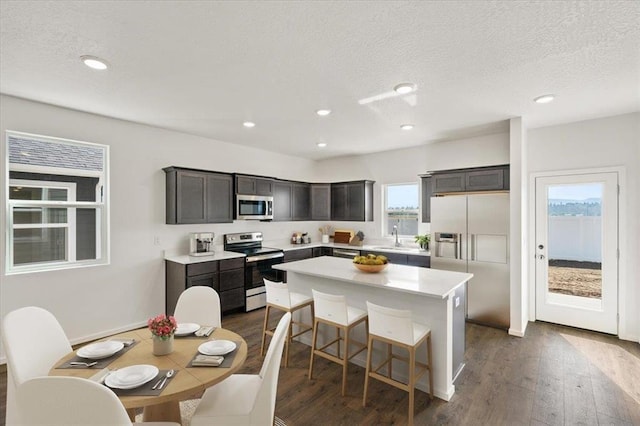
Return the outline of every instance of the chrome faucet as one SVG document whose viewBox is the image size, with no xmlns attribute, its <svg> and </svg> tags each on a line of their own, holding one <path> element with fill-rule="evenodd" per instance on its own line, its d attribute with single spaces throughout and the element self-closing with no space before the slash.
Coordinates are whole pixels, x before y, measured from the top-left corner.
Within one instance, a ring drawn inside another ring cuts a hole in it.
<svg viewBox="0 0 640 426">
<path fill-rule="evenodd" d="M 398 229 L 397 225 L 393 225 L 393 228 L 392 235 L 396 234 L 395 235 L 395 247 L 399 247 L 400 245 L 398 238 Z"/>
</svg>

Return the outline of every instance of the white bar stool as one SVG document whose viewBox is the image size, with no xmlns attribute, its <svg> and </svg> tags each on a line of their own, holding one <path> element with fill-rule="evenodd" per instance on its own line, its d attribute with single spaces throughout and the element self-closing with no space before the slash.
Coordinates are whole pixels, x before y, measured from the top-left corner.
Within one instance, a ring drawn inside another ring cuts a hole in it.
<svg viewBox="0 0 640 426">
<path fill-rule="evenodd" d="M 316 312 L 314 317 L 312 347 L 309 371 L 309 379 L 312 379 L 314 355 L 318 355 L 322 357 L 342 365 L 343 369 L 342 390 L 342 396 L 345 396 L 348 363 L 350 359 L 367 348 L 366 344 L 354 340 L 350 340 L 349 335 L 350 331 L 360 323 L 365 322 L 365 326 L 368 330 L 368 321 L 367 312 L 347 305 L 345 296 L 327 294 L 312 290 L 313 298 Z M 336 338 L 320 348 L 317 348 L 317 335 L 320 322 L 336 328 Z M 324 351 L 327 348 L 337 342 L 337 357 Z M 349 344 L 355 344 L 359 349 L 349 356 Z M 340 342 L 344 339 L 344 356 L 340 357 Z M 340 332 L 342 329 L 342 337 Z"/>
<path fill-rule="evenodd" d="M 363 408 L 366 404 L 369 376 L 377 379 L 409 393 L 409 425 L 413 425 L 414 409 L 414 394 L 416 382 L 425 372 L 429 371 L 429 386 L 430 398 L 433 399 L 433 384 L 432 361 L 431 334 L 430 329 L 425 325 L 412 322 L 412 315 L 410 310 L 398 310 L 376 305 L 366 301 L 370 324 L 365 381 L 364 385 Z M 392 379 L 392 359 L 399 359 L 409 363 L 409 384 Z M 374 339 L 387 344 L 387 358 L 378 366 L 372 369 L 371 363 Z M 428 363 L 424 364 L 416 361 L 416 349 L 426 340 L 427 346 Z M 392 354 L 392 346 L 397 346 L 407 349 L 409 353 L 409 358 Z M 378 371 L 388 363 L 388 376 L 381 375 Z M 416 366 L 421 368 L 416 372 Z"/>
<path fill-rule="evenodd" d="M 291 313 L 295 312 L 308 306 L 311 310 L 311 319 L 314 315 L 313 298 L 302 294 L 294 292 L 289 292 L 287 284 L 272 281 L 264 279 L 267 301 L 263 329 L 261 351 L 261 355 L 264 356 L 265 343 L 267 335 L 273 336 L 275 328 L 271 329 L 268 328 L 269 315 L 272 308 Z M 289 350 L 289 343 L 296 337 L 304 333 L 312 330 L 312 325 L 297 321 L 291 320 L 288 329 L 285 344 L 285 349 L 284 366 L 288 368 Z M 293 335 L 293 324 L 299 325 L 302 329 Z"/>
</svg>

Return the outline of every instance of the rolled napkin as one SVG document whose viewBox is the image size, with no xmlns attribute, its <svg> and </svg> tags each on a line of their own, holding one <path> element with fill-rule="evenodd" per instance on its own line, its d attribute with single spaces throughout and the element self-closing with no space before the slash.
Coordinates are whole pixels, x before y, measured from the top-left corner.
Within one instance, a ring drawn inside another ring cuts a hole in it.
<svg viewBox="0 0 640 426">
<path fill-rule="evenodd" d="M 210 326 L 202 326 L 200 329 L 195 332 L 195 335 L 198 337 L 207 337 L 214 331 L 216 327 Z"/>
<path fill-rule="evenodd" d="M 220 365 L 224 360 L 224 356 L 216 356 L 199 354 L 194 358 L 192 362 L 192 366 L 211 366 L 216 367 Z"/>
</svg>

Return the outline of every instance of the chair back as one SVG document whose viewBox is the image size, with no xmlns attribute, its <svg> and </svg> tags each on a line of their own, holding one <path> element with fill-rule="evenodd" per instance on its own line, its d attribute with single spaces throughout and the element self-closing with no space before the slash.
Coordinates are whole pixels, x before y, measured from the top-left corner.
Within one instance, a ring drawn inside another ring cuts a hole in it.
<svg viewBox="0 0 640 426">
<path fill-rule="evenodd" d="M 192 286 L 183 291 L 178 299 L 174 313 L 177 323 L 193 323 L 210 326 L 221 327 L 221 311 L 220 298 L 218 294 L 213 288 L 205 286 Z"/>
<path fill-rule="evenodd" d="M 336 295 L 323 293 L 312 289 L 315 317 L 343 325 L 348 325 L 348 321 L 346 297 L 343 295 Z"/>
<path fill-rule="evenodd" d="M 255 402 L 251 415 L 252 419 L 250 424 L 256 424 L 273 425 L 275 414 L 275 407 L 280 366 L 287 332 L 291 322 L 291 313 L 286 312 L 281 318 L 276 328 L 268 349 L 261 369 L 259 375 L 262 379 L 262 383 Z"/>
<path fill-rule="evenodd" d="M 287 308 L 291 308 L 291 302 L 290 295 L 287 284 L 279 282 L 275 282 L 265 279 L 264 278 L 265 288 L 266 286 L 267 303 L 282 306 Z"/>
<path fill-rule="evenodd" d="M 45 376 L 31 379 L 19 386 L 16 394 L 22 422 L 26 425 L 68 426 L 75 425 L 82 425 L 86 426 L 95 425 L 131 426 L 131 421 L 124 407 L 114 392 L 105 386 L 87 379 L 63 376 Z"/>
<path fill-rule="evenodd" d="M 15 393 L 17 388 L 27 380 L 39 376 L 46 376 L 57 360 L 71 352 L 72 348 L 62 328 L 53 314 L 39 307 L 23 307 L 6 314 L 2 322 L 2 337 L 4 349 L 7 357 L 7 392 L 6 421 L 7 425 L 20 423 L 19 413 L 16 408 Z"/>
<path fill-rule="evenodd" d="M 369 332 L 370 334 L 382 337 L 412 346 L 414 346 L 412 314 L 410 310 L 398 310 L 373 304 L 366 301 L 369 319 Z"/>
</svg>

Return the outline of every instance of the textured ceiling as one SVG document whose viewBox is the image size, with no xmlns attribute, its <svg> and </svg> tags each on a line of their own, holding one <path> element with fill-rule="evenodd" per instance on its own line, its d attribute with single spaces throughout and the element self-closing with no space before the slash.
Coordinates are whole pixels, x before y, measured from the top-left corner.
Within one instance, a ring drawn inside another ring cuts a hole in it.
<svg viewBox="0 0 640 426">
<path fill-rule="evenodd" d="M 122 1 L 0 1 L 0 89 L 2 93 L 297 156 L 315 159 L 418 145 L 449 138 L 503 131 L 509 118 L 522 116 L 531 128 L 640 110 L 640 1 L 535 1 L 356 2 L 302 1 L 294 2 Z M 415 83 L 419 89 L 412 95 L 390 97 L 360 106 L 358 100 L 388 93 L 395 84 L 406 81 Z M 89 54 L 105 58 L 112 67 L 100 73 L 83 66 L 78 57 Z M 534 104 L 533 97 L 555 92 L 557 101 L 546 105 Z M 317 117 L 315 110 L 328 107 L 334 112 L 327 117 Z M 255 129 L 241 127 L 244 120 L 256 121 Z M 412 131 L 401 131 L 402 123 L 416 124 Z M 315 147 L 320 140 L 329 144 L 325 149 Z"/>
</svg>

